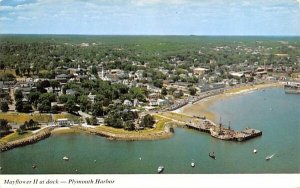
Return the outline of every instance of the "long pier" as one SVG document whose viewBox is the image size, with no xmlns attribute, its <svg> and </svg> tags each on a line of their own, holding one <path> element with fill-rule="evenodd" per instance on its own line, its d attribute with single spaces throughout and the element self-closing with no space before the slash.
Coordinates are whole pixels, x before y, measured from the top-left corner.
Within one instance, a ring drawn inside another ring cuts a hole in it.
<svg viewBox="0 0 300 188">
<path fill-rule="evenodd" d="M 221 125 L 216 125 L 210 121 L 208 120 L 203 120 L 203 122 L 201 123 L 192 123 L 186 124 L 187 127 L 193 129 L 203 132 L 208 133 L 213 137 L 223 140 L 227 140 L 236 141 L 240 142 L 248 140 L 262 135 L 262 131 L 254 129 L 248 128 L 244 129 L 244 130 L 239 132 L 231 129 L 229 128 L 222 127 Z"/>
</svg>

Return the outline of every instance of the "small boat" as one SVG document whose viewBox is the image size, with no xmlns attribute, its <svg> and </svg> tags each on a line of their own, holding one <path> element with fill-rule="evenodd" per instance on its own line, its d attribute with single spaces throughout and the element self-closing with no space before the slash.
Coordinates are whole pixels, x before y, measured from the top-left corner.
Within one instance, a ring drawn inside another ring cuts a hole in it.
<svg viewBox="0 0 300 188">
<path fill-rule="evenodd" d="M 209 157 L 210 157 L 215 160 L 216 160 L 216 158 L 214 154 L 214 151 L 213 154 L 209 153 Z"/>
<path fill-rule="evenodd" d="M 2 170 L 2 167 L 0 167 L 0 170 Z"/>
<path fill-rule="evenodd" d="M 164 167 L 163 166 L 159 166 L 158 169 L 158 173 L 162 173 L 164 169 Z"/>
<path fill-rule="evenodd" d="M 195 163 L 193 161 L 191 164 L 191 167 L 195 167 Z"/>
<path fill-rule="evenodd" d="M 33 163 L 32 168 L 35 169 L 36 167 L 35 163 L 34 165 Z"/>
<path fill-rule="evenodd" d="M 94 163 L 98 162 L 96 161 L 98 160 L 94 160 Z"/>
<path fill-rule="evenodd" d="M 272 155 L 268 156 L 264 159 L 269 160 L 275 155 L 273 153 Z"/>
<path fill-rule="evenodd" d="M 69 159 L 66 155 L 65 157 L 64 155 L 63 160 L 68 161 Z"/>
<path fill-rule="evenodd" d="M 140 158 L 139 156 L 139 160 L 142 160 L 141 156 Z"/>
<path fill-rule="evenodd" d="M 257 150 L 255 149 L 252 151 L 255 153 L 257 153 Z"/>
</svg>

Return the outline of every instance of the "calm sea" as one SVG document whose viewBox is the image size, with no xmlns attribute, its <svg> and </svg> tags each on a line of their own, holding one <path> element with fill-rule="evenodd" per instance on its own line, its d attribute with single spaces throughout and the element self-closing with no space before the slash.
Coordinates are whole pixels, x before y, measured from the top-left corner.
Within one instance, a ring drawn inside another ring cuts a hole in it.
<svg viewBox="0 0 300 188">
<path fill-rule="evenodd" d="M 154 141 L 110 141 L 102 137 L 85 134 L 74 134 L 56 135 L 35 144 L 11 150 L 0 154 L 1 174 L 90 174 L 124 174 L 148 174 L 157 173 L 158 166 L 163 165 L 165 169 L 164 173 L 177 174 L 195 174 L 252 173 L 300 173 L 300 95 L 286 95 L 282 89 L 275 88 L 273 89 L 260 90 L 250 93 L 238 95 L 215 103 L 210 109 L 221 115 L 221 121 L 226 127 L 230 123 L 231 127 L 238 130 L 248 127 L 255 128 L 263 131 L 263 136 L 245 142 L 239 143 L 214 139 L 210 135 L 192 130 L 180 128 L 175 129 L 175 135 L 170 139 Z M 208 155 L 209 152 L 215 152 L 216 160 L 211 159 Z M 274 158 L 266 162 L 265 157 L 274 154 Z M 62 160 L 63 156 L 69 156 L 69 161 Z M 197 165 L 193 168 L 189 165 L 192 161 Z M 33 169 L 31 164 L 36 164 L 37 168 Z M 253 154 L 253 149 L 257 149 L 257 154 Z"/>
</svg>

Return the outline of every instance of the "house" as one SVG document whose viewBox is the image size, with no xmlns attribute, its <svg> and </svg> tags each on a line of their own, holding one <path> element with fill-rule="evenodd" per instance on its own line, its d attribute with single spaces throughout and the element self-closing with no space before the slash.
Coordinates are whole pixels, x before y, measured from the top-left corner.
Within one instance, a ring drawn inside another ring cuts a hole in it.
<svg viewBox="0 0 300 188">
<path fill-rule="evenodd" d="M 67 95 L 74 95 L 75 93 L 76 92 L 72 89 L 67 89 L 66 92 Z"/>
<path fill-rule="evenodd" d="M 167 100 L 163 99 L 158 99 L 157 102 L 158 106 L 163 106 L 168 104 Z"/>
<path fill-rule="evenodd" d="M 245 76 L 243 72 L 230 72 L 229 74 L 234 77 L 241 78 Z"/>
<path fill-rule="evenodd" d="M 57 75 L 55 78 L 55 80 L 59 81 L 61 83 L 67 83 L 67 82 L 70 78 L 70 76 L 65 74 L 59 74 L 61 75 Z"/>
<path fill-rule="evenodd" d="M 57 119 L 55 123 L 57 126 L 65 127 L 70 126 L 71 126 L 71 122 L 66 118 L 61 118 L 63 119 Z"/>
<path fill-rule="evenodd" d="M 157 100 L 149 100 L 149 105 L 152 106 L 158 106 Z"/>
<path fill-rule="evenodd" d="M 87 96 L 92 103 L 94 103 L 96 96 L 97 95 L 92 95 L 92 93 L 88 93 L 90 94 Z"/>
<path fill-rule="evenodd" d="M 132 102 L 126 99 L 127 100 L 124 100 L 123 104 L 127 106 L 132 106 L 133 105 Z"/>
<path fill-rule="evenodd" d="M 194 75 L 198 75 L 201 76 L 205 74 L 209 69 L 198 67 L 200 68 L 194 68 L 193 71 Z"/>
</svg>

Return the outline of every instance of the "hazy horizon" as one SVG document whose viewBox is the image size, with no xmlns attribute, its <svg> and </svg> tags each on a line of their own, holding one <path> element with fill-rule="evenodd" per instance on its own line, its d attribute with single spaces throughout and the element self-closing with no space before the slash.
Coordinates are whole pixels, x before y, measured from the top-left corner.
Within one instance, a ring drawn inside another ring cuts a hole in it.
<svg viewBox="0 0 300 188">
<path fill-rule="evenodd" d="M 204 36 L 300 36 L 300 0 L 266 0 L 262 2 L 258 0 L 173 0 L 166 1 L 159 0 L 85 0 L 0 0 L 0 34 L 42 34 L 65 35 L 172 35 L 181 35 L 185 36 L 189 35 Z"/>
</svg>

